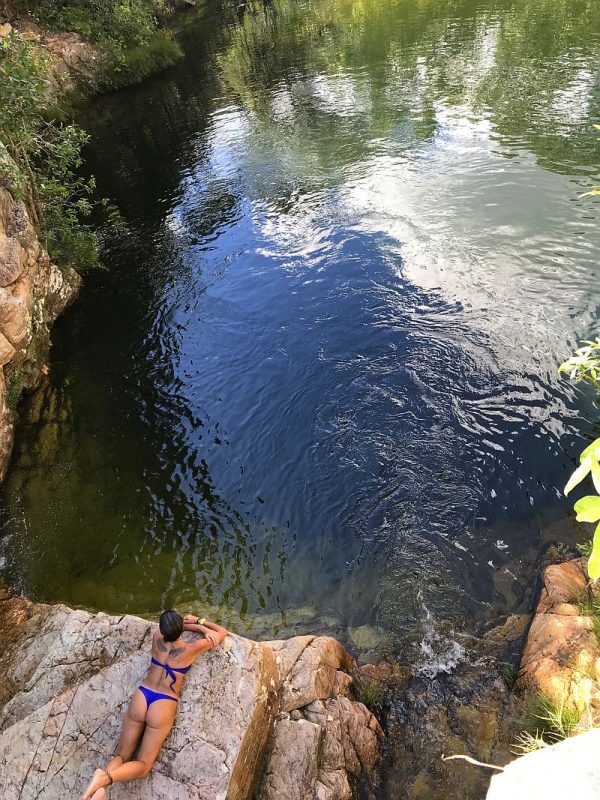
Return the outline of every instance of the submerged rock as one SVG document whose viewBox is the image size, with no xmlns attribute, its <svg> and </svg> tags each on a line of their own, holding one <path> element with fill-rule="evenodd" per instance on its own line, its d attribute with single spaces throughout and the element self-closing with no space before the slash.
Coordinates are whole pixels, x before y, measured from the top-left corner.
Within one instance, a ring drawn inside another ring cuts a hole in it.
<svg viewBox="0 0 600 800">
<path fill-rule="evenodd" d="M 347 697 L 352 679 L 342 670 L 350 665 L 349 655 L 330 637 L 302 637 L 262 644 L 231 634 L 222 646 L 200 658 L 187 676 L 180 702 L 176 723 L 151 774 L 146 779 L 111 788 L 111 800 L 153 797 L 168 800 L 248 800 L 253 797 L 276 800 L 350 800 L 377 761 L 382 732 L 374 716 L 363 705 Z M 0 669 L 5 677 L 0 696 L 0 779 L 3 800 L 30 800 L 42 795 L 50 800 L 79 796 L 96 767 L 107 762 L 116 747 L 122 716 L 133 693 L 148 668 L 150 640 L 156 624 L 129 615 L 118 617 L 72 610 L 63 606 L 45 606 L 5 597 L 0 604 Z"/>
</svg>

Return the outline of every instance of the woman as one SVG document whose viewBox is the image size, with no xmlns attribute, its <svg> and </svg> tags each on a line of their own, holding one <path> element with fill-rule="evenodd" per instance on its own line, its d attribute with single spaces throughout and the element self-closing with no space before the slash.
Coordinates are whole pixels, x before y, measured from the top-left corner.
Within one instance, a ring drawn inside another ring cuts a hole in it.
<svg viewBox="0 0 600 800">
<path fill-rule="evenodd" d="M 229 633 L 226 629 L 214 623 L 188 615 L 182 617 L 175 609 L 161 613 L 158 630 L 152 636 L 151 665 L 144 681 L 135 692 L 124 719 L 116 755 L 110 760 L 105 769 L 97 769 L 81 800 L 104 800 L 105 788 L 114 783 L 129 781 L 145 777 L 151 770 L 163 744 L 173 725 L 184 675 L 201 653 L 220 644 Z M 184 631 L 203 634 L 204 638 L 189 643 L 182 636 Z M 133 760 L 133 754 L 140 743 L 137 759 Z"/>
</svg>

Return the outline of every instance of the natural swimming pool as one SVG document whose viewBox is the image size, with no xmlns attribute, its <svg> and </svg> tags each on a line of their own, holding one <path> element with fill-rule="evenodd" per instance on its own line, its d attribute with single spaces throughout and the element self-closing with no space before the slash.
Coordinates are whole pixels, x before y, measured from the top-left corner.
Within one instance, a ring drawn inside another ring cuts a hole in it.
<svg viewBox="0 0 600 800">
<path fill-rule="evenodd" d="M 593 3 L 519 0 L 432 2 L 277 0 L 240 16 L 208 2 L 179 34 L 186 58 L 175 68 L 135 88 L 96 100 L 82 120 L 93 136 L 87 156 L 101 193 L 118 203 L 124 223 L 103 229 L 103 270 L 90 274 L 78 303 L 57 326 L 48 388 L 24 404 L 12 467 L 2 494 L 4 579 L 29 596 L 118 612 L 155 613 L 167 605 L 198 609 L 247 634 L 318 629 L 334 631 L 367 648 L 378 631 L 400 649 L 419 639 L 429 617 L 461 626 L 517 606 L 538 552 L 551 539 L 580 540 L 560 492 L 583 438 L 597 427 L 597 412 L 555 371 L 577 340 L 598 330 L 599 205 L 579 197 L 599 174 L 600 148 L 592 124 L 599 119 L 600 10 Z"/>
</svg>

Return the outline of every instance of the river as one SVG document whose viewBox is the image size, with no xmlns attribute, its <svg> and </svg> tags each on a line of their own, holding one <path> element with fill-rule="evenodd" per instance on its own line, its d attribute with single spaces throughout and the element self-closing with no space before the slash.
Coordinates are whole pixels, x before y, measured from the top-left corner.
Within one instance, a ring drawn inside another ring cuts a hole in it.
<svg viewBox="0 0 600 800">
<path fill-rule="evenodd" d="M 599 120 L 600 4 L 590 0 L 278 0 L 244 10 L 209 0 L 178 25 L 185 56 L 180 64 L 143 85 L 95 100 L 81 120 L 92 136 L 86 159 L 100 193 L 120 207 L 122 221 L 101 224 L 103 268 L 88 275 L 81 297 L 56 327 L 48 386 L 22 405 L 13 460 L 2 498 L 2 575 L 28 597 L 117 612 L 153 614 L 170 605 L 216 617 L 241 632 L 257 636 L 328 629 L 361 651 L 382 645 L 398 654 L 440 658 L 422 639 L 434 624 L 458 630 L 518 608 L 531 579 L 531 566 L 548 541 L 581 541 L 560 491 L 580 449 L 599 423 L 591 398 L 556 373 L 579 339 L 598 332 L 599 203 L 582 195 L 600 172 Z"/>
</svg>

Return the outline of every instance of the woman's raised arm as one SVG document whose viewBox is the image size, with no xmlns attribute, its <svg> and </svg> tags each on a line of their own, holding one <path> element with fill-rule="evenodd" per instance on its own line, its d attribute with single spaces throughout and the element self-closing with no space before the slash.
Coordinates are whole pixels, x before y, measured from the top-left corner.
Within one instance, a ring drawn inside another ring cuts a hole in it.
<svg viewBox="0 0 600 800">
<path fill-rule="evenodd" d="M 211 642 L 213 647 L 219 645 L 229 633 L 224 627 L 212 622 L 189 615 L 184 616 L 184 630 L 203 634 L 207 640 Z"/>
</svg>

